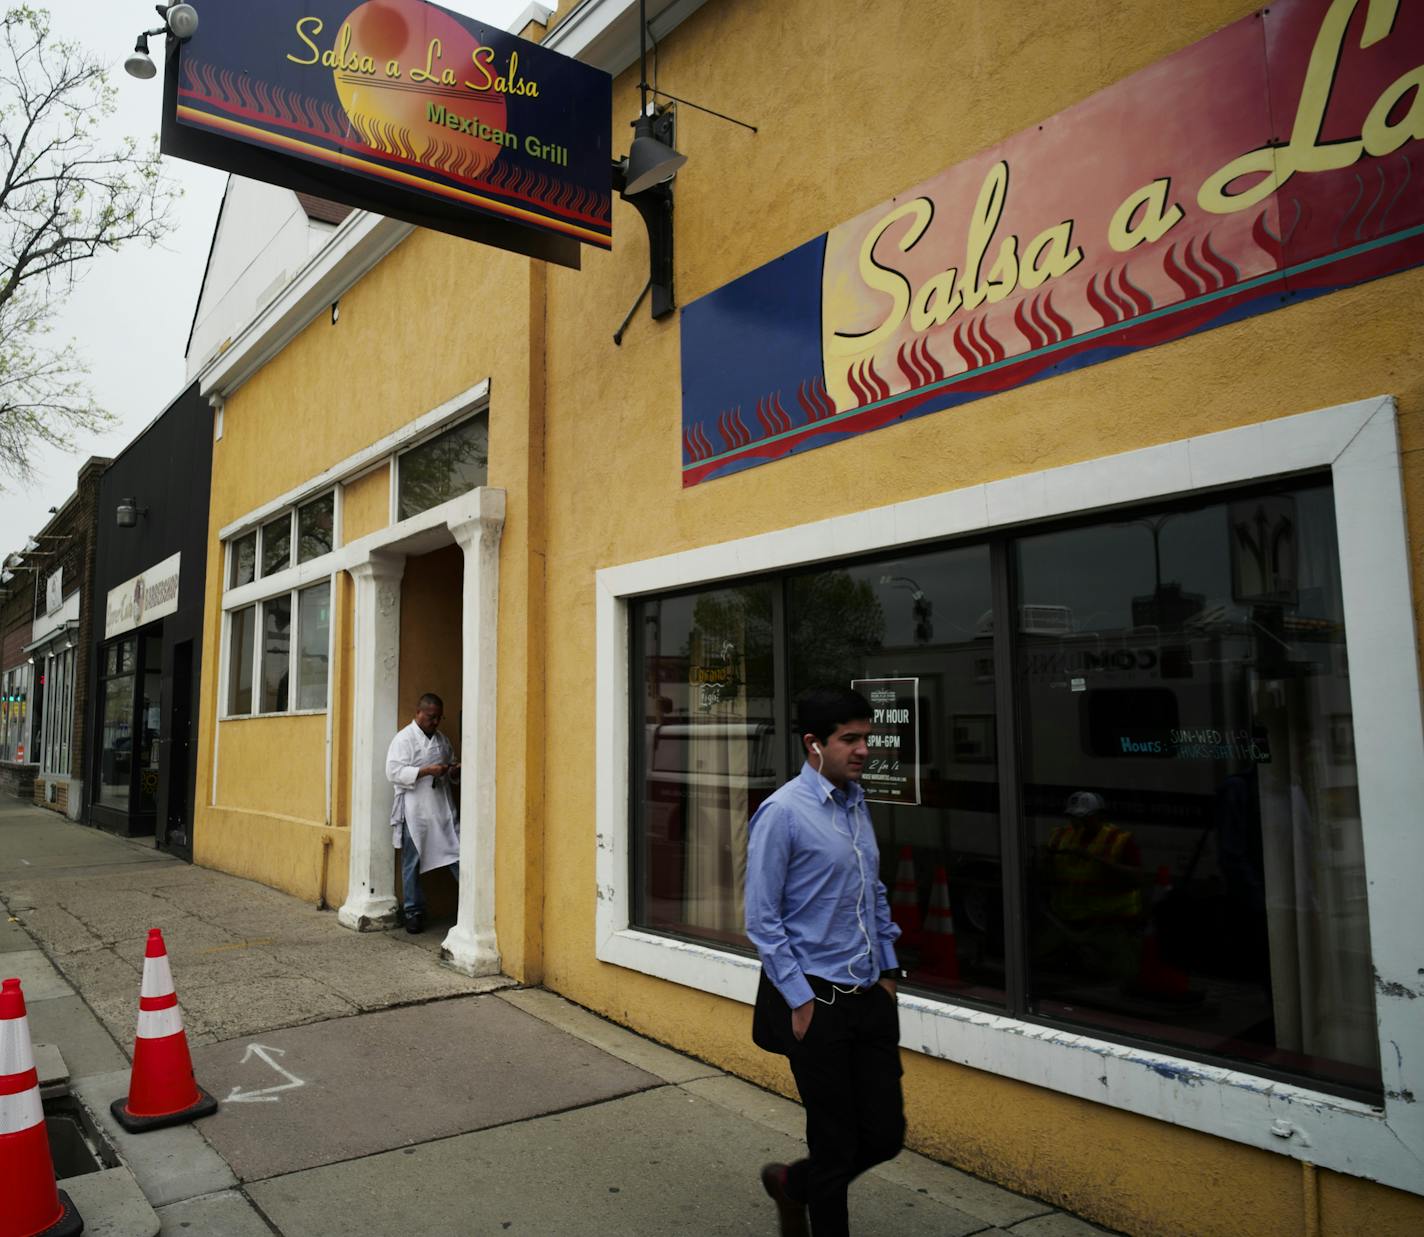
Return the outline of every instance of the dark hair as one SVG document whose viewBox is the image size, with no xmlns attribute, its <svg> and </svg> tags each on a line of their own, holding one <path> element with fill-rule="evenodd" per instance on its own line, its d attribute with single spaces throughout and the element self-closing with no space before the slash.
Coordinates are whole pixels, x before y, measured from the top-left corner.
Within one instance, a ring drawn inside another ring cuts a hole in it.
<svg viewBox="0 0 1424 1237">
<path fill-rule="evenodd" d="M 873 715 L 872 707 L 866 698 L 858 692 L 847 688 L 824 687 L 809 689 L 799 697 L 796 704 L 796 732 L 799 737 L 810 733 L 820 742 L 825 742 L 838 727 L 847 722 L 871 719 Z"/>
<path fill-rule="evenodd" d="M 443 713 L 444 703 L 441 697 L 434 693 L 427 692 L 421 695 L 417 702 L 417 711 L 423 710 L 429 707 L 438 707 Z"/>
</svg>

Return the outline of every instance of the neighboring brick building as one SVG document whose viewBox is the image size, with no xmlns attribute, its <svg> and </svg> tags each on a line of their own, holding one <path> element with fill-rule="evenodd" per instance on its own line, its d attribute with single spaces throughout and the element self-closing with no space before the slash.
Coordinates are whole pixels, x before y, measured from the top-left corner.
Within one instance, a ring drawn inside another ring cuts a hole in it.
<svg viewBox="0 0 1424 1237">
<path fill-rule="evenodd" d="M 30 739 L 30 710 L 33 676 L 28 654 L 24 650 L 32 639 L 35 577 L 22 558 L 18 558 L 14 567 L 0 567 L 0 796 L 22 798 L 32 797 L 35 770 Z"/>
<path fill-rule="evenodd" d="M 84 803 L 84 743 L 89 694 L 89 660 L 79 651 L 88 647 L 93 630 L 96 521 L 100 478 L 111 460 L 92 456 L 79 470 L 75 492 L 33 539 L 35 548 L 24 553 L 25 564 L 34 575 L 32 633 L 23 653 L 31 660 L 30 760 L 39 766 L 34 772 L 33 795 L 35 802 L 79 819 Z"/>
</svg>

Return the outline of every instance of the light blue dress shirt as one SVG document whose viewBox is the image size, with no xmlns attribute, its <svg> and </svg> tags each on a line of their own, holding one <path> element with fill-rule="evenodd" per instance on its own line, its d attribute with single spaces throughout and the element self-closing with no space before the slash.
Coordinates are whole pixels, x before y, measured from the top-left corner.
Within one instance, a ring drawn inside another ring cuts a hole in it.
<svg viewBox="0 0 1424 1237">
<path fill-rule="evenodd" d="M 808 762 L 796 777 L 773 792 L 750 819 L 745 900 L 745 927 L 774 986 L 794 1009 L 814 997 L 806 976 L 811 974 L 843 987 L 862 986 L 877 980 L 881 971 L 899 966 L 893 944 L 901 930 L 891 919 L 885 886 L 879 879 L 879 853 L 861 785 L 852 781 L 845 792 L 838 789 Z"/>
</svg>

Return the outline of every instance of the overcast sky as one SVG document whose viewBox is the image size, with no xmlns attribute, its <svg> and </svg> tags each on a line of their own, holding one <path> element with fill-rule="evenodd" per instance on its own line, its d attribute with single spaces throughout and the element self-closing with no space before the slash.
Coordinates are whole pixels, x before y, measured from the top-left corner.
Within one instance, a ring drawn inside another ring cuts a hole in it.
<svg viewBox="0 0 1424 1237">
<path fill-rule="evenodd" d="M 37 452 L 35 475 L 28 488 L 0 476 L 0 557 L 18 548 L 50 518 L 48 508 L 61 505 L 72 492 L 78 468 L 89 455 L 114 456 L 183 389 L 184 349 L 226 177 L 215 169 L 165 158 L 166 171 L 186 190 L 178 211 L 178 225 L 161 249 L 133 248 L 96 258 L 66 299 L 57 319 L 56 338 L 74 339 L 89 364 L 91 384 L 101 403 L 119 419 L 111 431 L 82 443 L 75 455 L 48 450 Z M 131 134 L 144 142 L 159 131 L 162 77 L 145 82 L 128 77 L 121 67 L 139 32 L 157 23 L 150 0 L 39 0 L 36 6 L 49 8 L 55 33 L 86 45 L 111 67 L 110 80 L 117 89 L 117 111 L 108 124 L 113 142 Z M 529 0 L 444 0 L 444 6 L 504 28 L 527 7 Z M 151 43 L 161 65 L 161 42 Z M 191 0 L 201 15 L 204 0 Z"/>
</svg>

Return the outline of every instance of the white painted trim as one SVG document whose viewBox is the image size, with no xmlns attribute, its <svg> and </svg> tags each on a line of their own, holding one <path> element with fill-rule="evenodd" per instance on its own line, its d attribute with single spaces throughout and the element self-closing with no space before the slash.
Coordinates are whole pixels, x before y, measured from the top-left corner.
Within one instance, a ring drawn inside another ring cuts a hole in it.
<svg viewBox="0 0 1424 1237">
<path fill-rule="evenodd" d="M 301 505 L 333 486 L 339 486 L 378 466 L 386 457 L 415 443 L 417 439 L 460 418 L 462 414 L 478 412 L 481 404 L 488 399 L 491 382 L 486 378 L 359 451 L 334 464 L 295 487 L 247 512 L 218 531 L 218 538 L 225 542 L 258 526 L 284 508 Z M 316 564 L 325 561 L 326 556 L 309 561 Z"/>
<path fill-rule="evenodd" d="M 1424 832 L 1416 827 L 1424 795 L 1424 734 L 1394 400 L 1376 398 L 980 485 L 596 572 L 596 954 L 600 960 L 750 1003 L 758 969 L 752 959 L 639 931 L 629 926 L 628 602 L 637 596 L 991 529 L 1329 468 L 1334 486 L 1370 907 L 1370 926 L 1385 1099 L 1383 1110 L 1294 1086 L 918 996 L 901 998 L 902 1047 L 1419 1193 L 1424 1190 L 1424 1107 L 1410 1092 L 1424 1053 L 1417 951 L 1424 929 L 1417 875 L 1424 870 Z"/>
<path fill-rule="evenodd" d="M 228 348 L 209 361 L 198 374 L 200 395 L 228 397 L 268 363 L 318 315 L 362 278 L 415 229 L 413 225 L 374 214 L 353 211 L 284 289 L 241 330 Z"/>
</svg>

